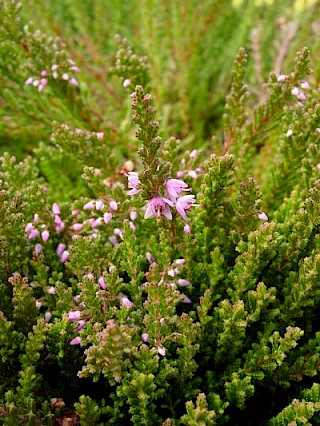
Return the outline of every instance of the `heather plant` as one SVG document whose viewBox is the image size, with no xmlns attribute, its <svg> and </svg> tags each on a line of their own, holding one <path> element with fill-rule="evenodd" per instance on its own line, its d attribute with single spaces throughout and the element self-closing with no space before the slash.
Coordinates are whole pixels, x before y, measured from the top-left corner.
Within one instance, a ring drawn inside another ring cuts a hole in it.
<svg viewBox="0 0 320 426">
<path fill-rule="evenodd" d="M 318 23 L 313 19 L 320 2 L 315 2 L 289 20 L 288 8 L 293 2 L 265 5 L 211 1 L 161 2 L 114 2 L 108 25 L 103 22 L 105 2 L 44 2 L 0 0 L 0 100 L 1 104 L 0 233 L 0 423 L 6 425 L 268 425 L 318 424 L 320 420 L 319 359 L 320 330 L 317 315 L 320 303 L 320 153 L 319 65 L 316 56 Z M 282 28 L 275 40 L 270 21 Z M 219 54 L 208 54 L 208 39 Z M 309 41 L 311 49 L 299 46 L 301 40 Z M 265 32 L 261 29 L 264 22 L 270 22 Z"/>
</svg>

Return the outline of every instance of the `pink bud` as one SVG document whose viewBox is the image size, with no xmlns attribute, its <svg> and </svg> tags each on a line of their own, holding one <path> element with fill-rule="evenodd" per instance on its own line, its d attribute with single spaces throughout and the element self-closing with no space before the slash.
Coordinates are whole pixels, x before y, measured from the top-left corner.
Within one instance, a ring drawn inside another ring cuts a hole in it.
<svg viewBox="0 0 320 426">
<path fill-rule="evenodd" d="M 258 214 L 258 218 L 261 220 L 266 221 L 268 221 L 268 216 L 263 212 L 262 212 Z"/>
<path fill-rule="evenodd" d="M 168 272 L 168 274 L 171 278 L 172 277 L 176 276 L 179 272 L 180 271 L 176 268 L 172 269 L 171 268 Z"/>
<path fill-rule="evenodd" d="M 29 234 L 29 235 L 28 239 L 31 240 L 38 237 L 39 235 L 39 231 L 35 229 L 32 229 Z"/>
<path fill-rule="evenodd" d="M 52 314 L 48 311 L 46 311 L 45 314 L 45 322 L 48 323 L 49 323 L 52 317 Z"/>
<path fill-rule="evenodd" d="M 95 208 L 95 201 L 93 200 L 87 203 L 83 206 L 83 210 L 94 210 Z"/>
<path fill-rule="evenodd" d="M 115 211 L 119 210 L 118 209 L 118 206 L 116 202 L 113 200 L 111 200 L 109 204 L 110 208 Z"/>
<path fill-rule="evenodd" d="M 166 351 L 164 347 L 161 345 L 160 345 L 157 350 L 159 354 L 159 355 L 164 356 L 166 355 Z"/>
<path fill-rule="evenodd" d="M 148 342 L 149 338 L 149 334 L 147 333 L 142 333 L 141 337 L 142 337 L 143 342 L 146 342 L 144 343 Z"/>
<path fill-rule="evenodd" d="M 34 228 L 33 224 L 32 223 L 28 223 L 25 228 L 24 231 L 29 234 Z"/>
<path fill-rule="evenodd" d="M 34 78 L 30 77 L 25 81 L 25 85 L 27 85 L 27 86 L 32 84 L 33 83 L 33 79 Z"/>
<path fill-rule="evenodd" d="M 81 223 L 75 223 L 77 224 L 73 224 L 71 227 L 71 229 L 77 232 L 81 231 L 83 228 L 83 224 Z"/>
<path fill-rule="evenodd" d="M 41 308 L 42 304 L 40 301 L 36 300 L 35 305 L 36 303 L 36 308 L 39 309 Z"/>
<path fill-rule="evenodd" d="M 37 255 L 41 253 L 42 249 L 42 245 L 39 243 L 38 242 L 35 246 L 34 252 L 36 253 L 34 254 L 38 254 Z"/>
<path fill-rule="evenodd" d="M 68 319 L 72 322 L 79 321 L 81 316 L 81 312 L 78 310 L 74 311 L 70 311 L 68 314 Z"/>
<path fill-rule="evenodd" d="M 35 212 L 33 219 L 34 222 L 38 222 L 40 219 L 38 214 L 36 213 Z"/>
<path fill-rule="evenodd" d="M 74 78 L 72 77 L 69 82 L 72 86 L 77 87 L 79 86 L 79 82 Z"/>
<path fill-rule="evenodd" d="M 191 234 L 191 229 L 189 225 L 187 223 L 184 227 L 184 233 L 189 234 Z"/>
<path fill-rule="evenodd" d="M 96 204 L 95 206 L 96 210 L 100 211 L 104 209 L 104 204 L 102 200 L 98 200 L 97 199 Z"/>
<path fill-rule="evenodd" d="M 191 304 L 192 302 L 190 298 L 188 296 L 184 295 L 182 296 L 184 296 L 183 303 L 187 304 Z"/>
<path fill-rule="evenodd" d="M 102 222 L 103 222 L 103 218 L 102 217 L 98 217 L 97 219 L 93 221 L 91 225 L 92 225 L 92 228 L 96 228 L 100 226 L 101 226 Z"/>
<path fill-rule="evenodd" d="M 49 294 L 54 295 L 56 294 L 56 289 L 52 286 L 51 286 L 48 291 Z"/>
<path fill-rule="evenodd" d="M 126 297 L 122 297 L 121 300 L 121 304 L 122 302 L 123 306 L 130 308 L 134 306 L 134 303 L 131 301 Z"/>
<path fill-rule="evenodd" d="M 61 263 L 65 263 L 68 260 L 69 256 L 69 252 L 66 250 L 64 250 L 60 258 L 61 262 Z"/>
<path fill-rule="evenodd" d="M 53 203 L 52 208 L 52 213 L 55 215 L 60 215 L 61 213 L 59 205 L 57 203 Z"/>
<path fill-rule="evenodd" d="M 288 77 L 288 75 L 282 74 L 280 74 L 277 78 L 277 82 L 284 82 Z"/>
<path fill-rule="evenodd" d="M 78 331 L 79 331 L 85 326 L 86 322 L 84 320 L 80 320 L 78 323 L 78 325 L 75 330 Z"/>
<path fill-rule="evenodd" d="M 46 230 L 41 233 L 41 237 L 44 242 L 48 241 L 50 235 L 48 230 Z"/>
<path fill-rule="evenodd" d="M 126 88 L 130 86 L 131 84 L 131 80 L 129 79 L 125 79 L 123 82 L 123 87 Z"/>
<path fill-rule="evenodd" d="M 160 318 L 159 322 L 160 322 L 161 325 L 164 325 L 165 321 L 164 318 Z"/>
<path fill-rule="evenodd" d="M 194 170 L 192 170 L 188 172 L 188 175 L 194 179 L 197 179 L 198 175 L 196 171 Z"/>
<path fill-rule="evenodd" d="M 104 282 L 104 278 L 102 275 L 98 280 L 98 284 L 100 285 L 101 289 L 105 290 L 107 286 L 106 285 L 105 280 Z"/>
<path fill-rule="evenodd" d="M 130 210 L 130 212 L 129 216 L 131 220 L 132 221 L 136 220 L 137 216 L 137 214 L 136 210 Z"/>
<path fill-rule="evenodd" d="M 181 287 L 186 287 L 188 286 L 192 284 L 187 280 L 185 279 L 178 279 L 177 281 L 177 285 Z"/>
<path fill-rule="evenodd" d="M 42 77 L 46 77 L 48 74 L 46 70 L 42 70 L 44 71 L 41 71 L 40 76 Z"/>
<path fill-rule="evenodd" d="M 66 81 L 69 80 L 69 75 L 67 73 L 63 73 L 62 78 L 62 79 Z"/>
<path fill-rule="evenodd" d="M 301 84 L 301 88 L 306 89 L 304 90 L 309 90 L 310 88 L 310 86 L 308 82 L 307 81 L 303 81 Z"/>
<path fill-rule="evenodd" d="M 79 209 L 75 209 L 73 210 L 72 211 L 72 216 L 77 216 L 80 212 L 80 210 Z"/>
<path fill-rule="evenodd" d="M 182 259 L 177 259 L 173 262 L 178 265 L 182 265 L 186 263 L 186 259 L 180 258 Z"/>
<path fill-rule="evenodd" d="M 111 221 L 112 217 L 112 213 L 108 212 L 106 212 L 103 217 L 104 223 L 107 224 Z"/>
<path fill-rule="evenodd" d="M 59 243 L 57 247 L 56 252 L 57 256 L 61 257 L 62 253 L 65 251 L 66 245 L 62 243 Z"/>
<path fill-rule="evenodd" d="M 195 158 L 197 156 L 198 152 L 198 150 L 194 149 L 190 154 L 190 158 Z"/>
<path fill-rule="evenodd" d="M 151 253 L 149 252 L 147 252 L 146 255 L 146 257 L 150 265 L 151 264 L 155 262 L 155 261 Z"/>
<path fill-rule="evenodd" d="M 58 69 L 58 65 L 57 64 L 53 64 L 51 68 L 52 71 L 56 71 Z"/>
<path fill-rule="evenodd" d="M 97 132 L 96 135 L 98 139 L 103 139 L 104 135 L 104 132 Z"/>
<path fill-rule="evenodd" d="M 81 338 L 82 337 L 78 336 L 76 337 L 70 341 L 70 345 L 74 345 L 81 344 Z"/>
<path fill-rule="evenodd" d="M 111 244 L 116 245 L 118 242 L 116 235 L 113 235 L 109 237 L 108 240 Z"/>
<path fill-rule="evenodd" d="M 131 229 L 131 230 L 135 231 L 136 229 L 136 228 L 135 224 L 131 221 L 129 221 L 129 225 Z"/>
</svg>

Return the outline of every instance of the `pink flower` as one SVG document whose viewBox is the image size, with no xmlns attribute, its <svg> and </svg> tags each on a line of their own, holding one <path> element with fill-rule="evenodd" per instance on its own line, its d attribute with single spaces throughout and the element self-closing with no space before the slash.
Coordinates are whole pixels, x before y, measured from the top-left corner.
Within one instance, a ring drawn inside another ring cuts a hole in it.
<svg viewBox="0 0 320 426">
<path fill-rule="evenodd" d="M 81 223 L 76 223 L 72 225 L 71 228 L 73 230 L 77 232 L 81 231 L 83 228 L 83 224 Z"/>
<path fill-rule="evenodd" d="M 104 212 L 103 220 L 104 218 L 104 223 L 107 224 L 111 221 L 112 217 L 112 213 L 108 212 L 106 212 L 105 214 Z"/>
<path fill-rule="evenodd" d="M 103 139 L 104 135 L 104 132 L 97 132 L 96 135 L 98 139 Z"/>
<path fill-rule="evenodd" d="M 146 333 L 142 333 L 141 337 L 142 337 L 143 342 L 146 342 L 144 343 L 148 342 L 149 336 L 149 334 L 145 332 Z"/>
<path fill-rule="evenodd" d="M 44 242 L 48 241 L 50 235 L 48 230 L 44 230 L 41 234 L 41 237 Z"/>
<path fill-rule="evenodd" d="M 191 234 L 191 229 L 189 225 L 187 223 L 184 227 L 184 233 L 189 234 Z"/>
<path fill-rule="evenodd" d="M 74 78 L 72 77 L 69 82 L 72 86 L 77 87 L 79 86 L 79 82 Z"/>
<path fill-rule="evenodd" d="M 191 285 L 190 281 L 189 281 L 185 279 L 178 279 L 177 281 L 177 285 L 181 287 L 186 287 L 190 285 Z"/>
<path fill-rule="evenodd" d="M 166 190 L 170 200 L 174 202 L 176 200 L 183 190 L 187 190 L 188 186 L 184 181 L 177 179 L 169 179 L 166 183 Z"/>
<path fill-rule="evenodd" d="M 55 295 L 56 293 L 56 289 L 52 286 L 48 289 L 48 293 L 52 295 Z"/>
<path fill-rule="evenodd" d="M 188 211 L 191 207 L 192 205 L 195 201 L 195 196 L 193 195 L 186 195 L 177 199 L 176 203 L 176 207 L 175 205 L 177 211 L 184 220 L 187 221 L 186 211 Z"/>
<path fill-rule="evenodd" d="M 102 275 L 98 280 L 98 284 L 100 285 L 101 289 L 105 290 L 106 288 L 107 287 L 103 277 Z"/>
<path fill-rule="evenodd" d="M 76 337 L 70 341 L 70 345 L 76 345 L 81 343 L 81 338 L 82 337 L 78 336 Z"/>
<path fill-rule="evenodd" d="M 160 345 L 157 350 L 157 351 L 161 356 L 165 356 L 166 352 L 165 348 L 161 345 Z"/>
<path fill-rule="evenodd" d="M 97 200 L 96 203 L 96 207 L 95 205 L 96 210 L 100 210 L 100 211 L 104 209 L 104 204 L 102 200 Z"/>
<path fill-rule="evenodd" d="M 71 322 L 79 321 L 81 316 L 81 312 L 78 310 L 74 311 L 72 311 L 68 313 L 68 317 Z"/>
<path fill-rule="evenodd" d="M 172 214 L 170 208 L 171 207 L 173 207 L 173 203 L 169 199 L 159 196 L 155 196 L 150 200 L 148 201 L 144 218 L 147 219 L 151 217 L 151 216 L 155 216 L 158 220 L 161 219 L 161 214 L 163 214 L 168 220 L 172 220 Z"/>
<path fill-rule="evenodd" d="M 123 87 L 126 88 L 130 86 L 131 84 L 131 80 L 129 79 L 125 79 L 123 82 Z"/>
<path fill-rule="evenodd" d="M 83 206 L 83 210 L 94 210 L 95 208 L 95 201 L 91 200 L 93 201 L 91 201 L 87 203 Z"/>
<path fill-rule="evenodd" d="M 141 191 L 138 189 L 137 188 L 140 183 L 140 180 L 137 172 L 128 172 L 128 176 L 127 174 L 128 180 L 128 187 L 130 190 L 128 193 L 128 195 L 132 195 L 136 194 Z"/>
<path fill-rule="evenodd" d="M 68 260 L 69 256 L 69 252 L 66 250 L 64 250 L 60 257 L 61 263 L 65 263 Z"/>
<path fill-rule="evenodd" d="M 122 297 L 121 302 L 123 306 L 128 307 L 130 308 L 134 306 L 134 303 L 131 301 L 126 297 Z"/>
<path fill-rule="evenodd" d="M 53 203 L 52 208 L 52 213 L 55 215 L 60 215 L 61 212 L 60 209 L 59 205 L 57 203 Z"/>
<path fill-rule="evenodd" d="M 42 245 L 38 243 L 38 244 L 35 245 L 35 249 L 34 250 L 35 254 L 37 254 L 37 255 L 41 253 L 42 249 Z"/>
<path fill-rule="evenodd" d="M 131 220 L 132 221 L 136 220 L 137 216 L 137 214 L 136 210 L 131 210 L 129 216 Z"/>
<path fill-rule="evenodd" d="M 35 229 L 32 229 L 29 234 L 29 235 L 28 239 L 31 240 L 38 237 L 39 235 L 39 231 Z"/>
<path fill-rule="evenodd" d="M 56 252 L 57 256 L 61 257 L 64 251 L 65 251 L 66 245 L 62 243 L 59 243 L 57 247 Z"/>
<path fill-rule="evenodd" d="M 118 209 L 118 204 L 113 200 L 111 200 L 109 204 L 110 208 L 114 211 L 117 211 Z"/>
</svg>

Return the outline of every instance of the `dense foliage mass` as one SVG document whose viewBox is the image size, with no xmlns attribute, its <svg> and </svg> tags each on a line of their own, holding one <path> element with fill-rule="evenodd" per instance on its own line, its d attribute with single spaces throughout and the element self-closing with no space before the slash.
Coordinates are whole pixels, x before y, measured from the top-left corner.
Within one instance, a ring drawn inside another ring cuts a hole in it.
<svg viewBox="0 0 320 426">
<path fill-rule="evenodd" d="M 4 425 L 190 425 L 320 425 L 320 320 L 320 109 L 319 96 L 320 2 L 311 2 L 302 9 L 297 2 L 239 2 L 207 0 L 68 1 L 0 0 L 0 357 L 0 422 Z"/>
</svg>

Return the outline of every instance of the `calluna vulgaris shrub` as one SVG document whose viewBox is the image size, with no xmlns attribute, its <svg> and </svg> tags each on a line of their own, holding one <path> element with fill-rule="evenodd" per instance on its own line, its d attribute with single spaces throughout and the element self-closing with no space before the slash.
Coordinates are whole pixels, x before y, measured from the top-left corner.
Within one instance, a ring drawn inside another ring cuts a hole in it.
<svg viewBox="0 0 320 426">
<path fill-rule="evenodd" d="M 1 147 L 0 202 L 0 420 L 3 425 L 266 425 L 320 425 L 320 319 L 320 167 L 319 40 L 319 1 L 297 12 L 292 1 L 263 4 L 244 2 L 233 5 L 230 1 L 114 1 L 30 1 L 0 0 L 0 143 Z"/>
</svg>

